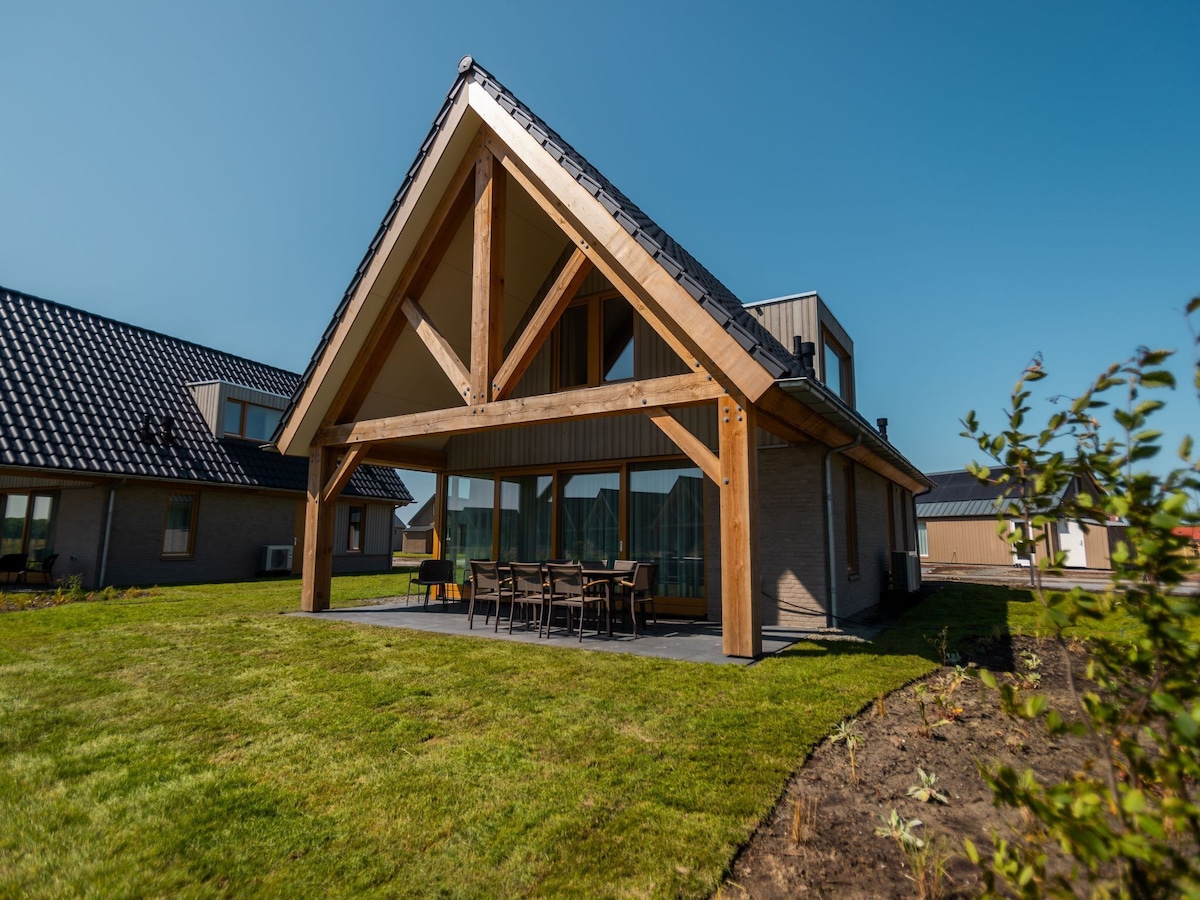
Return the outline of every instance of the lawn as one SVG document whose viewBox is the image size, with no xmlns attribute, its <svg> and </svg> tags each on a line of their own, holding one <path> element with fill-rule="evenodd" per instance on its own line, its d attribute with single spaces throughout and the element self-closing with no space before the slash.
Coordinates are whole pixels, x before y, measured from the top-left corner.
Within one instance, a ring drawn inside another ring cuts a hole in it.
<svg viewBox="0 0 1200 900">
<path fill-rule="evenodd" d="M 280 615 L 298 608 L 299 582 L 290 580 L 161 589 L 157 596 L 0 613 L 0 895 L 53 896 L 706 896 L 807 753 L 844 716 L 934 667 L 931 636 L 947 621 L 955 633 L 1034 630 L 1037 615 L 1025 592 L 952 585 L 912 611 L 874 645 L 808 643 L 751 667 L 713 666 L 361 626 Z M 334 578 L 334 606 L 404 592 L 407 574 Z"/>
</svg>

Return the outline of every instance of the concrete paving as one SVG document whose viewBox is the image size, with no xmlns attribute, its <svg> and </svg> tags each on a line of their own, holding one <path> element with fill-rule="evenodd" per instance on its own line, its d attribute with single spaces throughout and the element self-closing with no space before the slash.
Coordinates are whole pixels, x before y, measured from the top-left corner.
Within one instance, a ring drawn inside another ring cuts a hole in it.
<svg viewBox="0 0 1200 900">
<path fill-rule="evenodd" d="M 469 630 L 463 602 L 453 600 L 445 609 L 440 602 L 431 602 L 427 611 L 416 598 L 410 603 L 402 597 L 387 599 L 368 606 L 332 610 L 319 613 L 296 613 L 292 615 L 384 627 L 403 628 L 468 638 L 512 641 L 602 652 L 619 653 L 711 664 L 748 665 L 756 661 L 723 656 L 721 645 L 720 623 L 660 619 L 658 625 L 640 629 L 638 638 L 616 625 L 612 637 L 586 629 L 581 641 L 557 622 L 549 637 L 538 638 L 537 628 L 527 629 L 518 619 L 509 635 L 507 619 L 502 620 L 499 631 L 494 631 L 495 619 L 485 625 L 482 613 L 476 612 L 474 628 Z M 767 657 L 785 650 L 801 641 L 864 641 L 873 638 L 881 629 L 858 629 L 854 632 L 792 629 L 768 626 L 763 628 L 763 656 Z"/>
</svg>

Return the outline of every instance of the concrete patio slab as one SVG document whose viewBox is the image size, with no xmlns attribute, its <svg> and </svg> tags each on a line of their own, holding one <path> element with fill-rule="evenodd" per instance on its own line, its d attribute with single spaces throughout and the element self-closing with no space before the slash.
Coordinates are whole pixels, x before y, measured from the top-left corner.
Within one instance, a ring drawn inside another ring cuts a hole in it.
<svg viewBox="0 0 1200 900">
<path fill-rule="evenodd" d="M 628 631 L 615 628 L 612 637 L 585 629 L 582 642 L 557 622 L 549 637 L 538 638 L 537 628 L 527 629 L 518 621 L 509 635 L 507 618 L 503 619 L 498 632 L 494 631 L 495 619 L 486 624 L 477 610 L 474 629 L 469 629 L 463 603 L 454 600 L 445 609 L 440 602 L 432 603 L 426 611 L 418 601 L 406 603 L 405 598 L 389 598 L 367 606 L 331 610 L 319 613 L 292 613 L 297 616 L 384 627 L 401 628 L 463 637 L 518 642 L 713 664 L 750 665 L 756 660 L 723 656 L 720 623 L 660 619 L 658 624 L 639 631 L 637 639 Z M 880 629 L 866 629 L 856 632 L 793 629 L 766 625 L 763 630 L 763 658 L 786 650 L 801 641 L 865 641 L 875 636 Z"/>
</svg>

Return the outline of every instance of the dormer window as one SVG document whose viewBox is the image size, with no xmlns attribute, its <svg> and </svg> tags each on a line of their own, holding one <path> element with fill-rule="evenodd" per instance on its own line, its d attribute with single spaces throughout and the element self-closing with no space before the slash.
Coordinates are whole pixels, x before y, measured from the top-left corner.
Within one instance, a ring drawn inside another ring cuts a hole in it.
<svg viewBox="0 0 1200 900">
<path fill-rule="evenodd" d="M 270 439 L 282 416 L 283 411 L 240 400 L 226 399 L 224 417 L 224 434 L 228 437 L 238 437 L 250 440 L 266 441 Z"/>
</svg>

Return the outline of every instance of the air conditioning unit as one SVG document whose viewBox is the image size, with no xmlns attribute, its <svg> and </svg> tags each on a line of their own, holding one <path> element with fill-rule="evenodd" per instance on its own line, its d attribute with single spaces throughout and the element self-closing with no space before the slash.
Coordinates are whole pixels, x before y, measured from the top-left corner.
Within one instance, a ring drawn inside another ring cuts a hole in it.
<svg viewBox="0 0 1200 900">
<path fill-rule="evenodd" d="M 292 566 L 293 545 L 268 545 L 264 547 L 262 570 L 267 573 L 290 573 Z"/>
<path fill-rule="evenodd" d="M 900 592 L 911 593 L 918 591 L 921 584 L 921 575 L 920 560 L 916 550 L 908 551 L 893 551 L 891 558 L 893 589 Z"/>
</svg>

